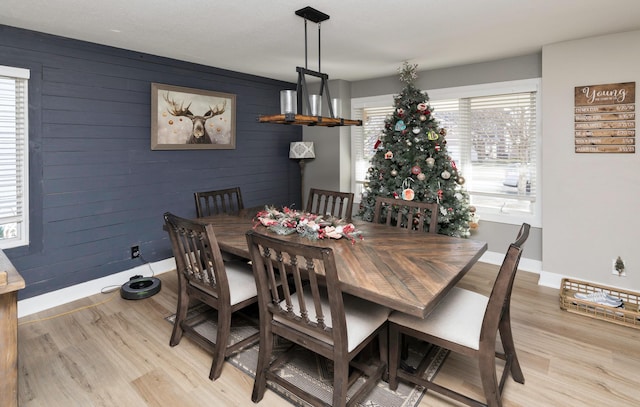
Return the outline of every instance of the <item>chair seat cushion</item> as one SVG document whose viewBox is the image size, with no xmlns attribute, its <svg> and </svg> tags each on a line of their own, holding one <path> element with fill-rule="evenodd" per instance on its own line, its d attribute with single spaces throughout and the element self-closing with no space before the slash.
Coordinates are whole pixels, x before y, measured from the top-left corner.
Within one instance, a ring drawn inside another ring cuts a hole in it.
<svg viewBox="0 0 640 407">
<path fill-rule="evenodd" d="M 233 305 L 257 296 L 257 291 L 255 279 L 253 273 L 252 266 L 246 262 L 240 261 L 228 261 L 224 263 L 227 274 L 227 278 L 229 283 L 230 297 L 230 304 Z"/>
<path fill-rule="evenodd" d="M 229 286 L 230 296 L 230 305 L 232 306 L 246 300 L 257 296 L 257 289 L 251 265 L 246 262 L 240 261 L 224 261 Z M 212 296 L 217 297 L 217 293 L 212 290 L 208 286 L 197 284 L 199 285 L 194 285 L 199 289 L 206 292 Z"/>
<path fill-rule="evenodd" d="M 460 288 L 454 287 L 450 292 L 427 317 L 423 319 L 398 312 L 393 312 L 389 317 L 389 321 L 398 325 L 407 327 L 423 333 L 465 346 L 472 349 L 478 350 L 481 329 L 485 312 L 489 298 L 481 294 Z"/>
<path fill-rule="evenodd" d="M 387 308 L 347 294 L 343 294 L 343 300 L 345 312 L 348 342 L 347 347 L 348 353 L 353 350 L 378 328 L 385 323 L 391 311 Z M 307 307 L 309 320 L 316 321 L 316 313 L 313 304 L 313 299 L 311 294 L 305 291 L 304 296 Z M 325 323 L 328 327 L 332 327 L 330 308 L 328 299 L 325 294 L 322 298 L 322 309 L 323 313 L 326 318 Z M 274 314 L 274 320 L 280 322 L 285 325 L 292 325 L 289 320 Z M 299 307 L 298 297 L 292 294 L 292 302 L 295 310 L 298 311 Z M 308 335 L 315 336 L 315 332 L 311 329 L 305 330 Z M 279 305 L 286 310 L 286 302 L 282 301 Z M 333 340 L 328 340 L 327 343 L 333 344 Z M 323 337 L 319 337 L 318 339 L 325 341 Z"/>
</svg>

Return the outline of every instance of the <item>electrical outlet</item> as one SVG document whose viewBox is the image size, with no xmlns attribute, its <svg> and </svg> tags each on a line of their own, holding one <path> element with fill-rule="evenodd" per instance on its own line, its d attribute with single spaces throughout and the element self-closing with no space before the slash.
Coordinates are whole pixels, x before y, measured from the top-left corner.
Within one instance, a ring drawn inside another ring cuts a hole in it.
<svg viewBox="0 0 640 407">
<path fill-rule="evenodd" d="M 140 251 L 139 246 L 136 245 L 131 247 L 131 258 L 134 259 L 140 257 Z"/>
<path fill-rule="evenodd" d="M 624 261 L 625 260 L 621 260 L 623 265 L 623 269 L 621 273 L 617 270 L 616 269 L 616 261 L 617 263 L 618 259 L 612 259 L 612 273 L 613 275 L 617 275 L 622 277 L 626 276 L 626 265 Z"/>
</svg>

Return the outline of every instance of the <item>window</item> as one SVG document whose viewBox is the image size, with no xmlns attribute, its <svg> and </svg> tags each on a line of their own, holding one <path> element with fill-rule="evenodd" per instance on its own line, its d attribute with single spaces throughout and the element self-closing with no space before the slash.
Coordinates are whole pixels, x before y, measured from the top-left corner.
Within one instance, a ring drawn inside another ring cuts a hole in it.
<svg viewBox="0 0 640 407">
<path fill-rule="evenodd" d="M 29 74 L 29 70 L 4 66 L 0 66 L 0 248 L 9 248 L 28 244 L 28 141 L 28 123 L 27 114 L 28 110 L 27 89 Z"/>
<path fill-rule="evenodd" d="M 539 155 L 539 80 L 535 79 L 427 91 L 434 116 L 447 131 L 447 150 L 461 170 L 472 203 L 477 209 L 482 220 L 518 224 L 525 221 L 538 226 L 541 222 L 540 210 Z M 351 116 L 363 119 L 363 128 L 352 128 L 353 149 L 355 161 L 353 190 L 359 198 L 370 159 L 374 152 L 374 144 L 381 134 L 386 116 L 393 110 L 389 97 L 379 98 L 365 98 L 353 101 L 354 111 Z"/>
</svg>

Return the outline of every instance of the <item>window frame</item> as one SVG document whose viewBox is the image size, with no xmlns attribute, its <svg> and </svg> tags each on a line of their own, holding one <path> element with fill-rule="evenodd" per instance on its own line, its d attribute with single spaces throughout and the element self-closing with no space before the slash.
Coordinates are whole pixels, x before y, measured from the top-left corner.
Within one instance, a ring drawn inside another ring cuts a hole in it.
<svg viewBox="0 0 640 407">
<path fill-rule="evenodd" d="M 536 143 L 535 150 L 536 190 L 531 213 L 506 213 L 486 207 L 477 206 L 477 212 L 481 220 L 518 225 L 526 222 L 535 227 L 540 227 L 542 222 L 541 206 L 542 196 L 541 163 L 542 146 L 541 131 L 541 78 L 537 78 L 445 88 L 426 90 L 430 101 L 469 98 L 513 93 L 536 92 Z M 360 110 L 366 108 L 376 108 L 388 106 L 393 106 L 393 95 L 382 95 L 352 99 L 352 117 L 359 115 Z M 352 190 L 356 195 L 356 201 L 359 201 L 362 188 L 362 181 L 356 180 L 356 158 L 352 162 Z M 359 144 L 355 139 L 359 136 L 357 132 L 362 130 L 352 128 L 352 149 L 357 149 Z M 464 168 L 460 169 L 464 176 Z M 358 157 L 353 152 L 352 157 Z M 433 113 L 437 116 L 437 111 Z"/>
<path fill-rule="evenodd" d="M 16 184 L 20 184 L 22 195 L 20 202 L 20 220 L 17 222 L 19 230 L 16 238 L 0 239 L 0 249 L 6 249 L 29 245 L 29 161 L 29 89 L 30 71 L 29 69 L 0 65 L 0 76 L 22 81 L 24 86 L 23 90 L 22 105 L 22 118 L 24 122 L 20 141 L 22 145 L 20 153 L 20 169 L 16 177 Z"/>
</svg>

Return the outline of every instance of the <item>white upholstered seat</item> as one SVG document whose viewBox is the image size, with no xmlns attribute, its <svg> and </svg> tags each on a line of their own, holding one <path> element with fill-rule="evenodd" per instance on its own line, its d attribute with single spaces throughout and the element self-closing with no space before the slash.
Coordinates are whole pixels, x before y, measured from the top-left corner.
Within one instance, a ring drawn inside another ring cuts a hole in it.
<svg viewBox="0 0 640 407">
<path fill-rule="evenodd" d="M 483 318 L 485 313 L 489 298 L 481 294 L 461 288 L 455 287 L 450 292 L 427 317 L 423 319 L 398 312 L 393 312 L 389 317 L 388 321 L 431 335 L 477 350 L 479 349 L 479 341 Z"/>
<path fill-rule="evenodd" d="M 384 324 L 389 315 L 389 309 L 373 303 L 351 296 L 347 294 L 343 294 L 344 309 L 347 331 L 347 338 L 348 342 L 347 349 L 350 352 L 381 326 Z M 308 317 L 311 321 L 316 319 L 316 314 L 313 303 L 313 299 L 310 293 L 305 292 L 304 296 L 308 311 Z M 323 315 L 331 315 L 329 302 L 327 296 L 321 299 Z M 289 320 L 274 314 L 274 320 L 286 325 L 289 324 Z M 291 298 L 294 310 L 300 309 L 297 295 Z M 320 337 L 318 339 L 322 340 L 333 346 L 333 339 Z M 332 322 L 330 318 L 325 321 L 327 327 L 332 327 Z M 287 303 L 283 301 L 279 304 L 284 309 Z M 306 330 L 308 334 L 313 335 L 312 330 Z M 304 329 L 296 326 L 296 329 Z"/>
</svg>

